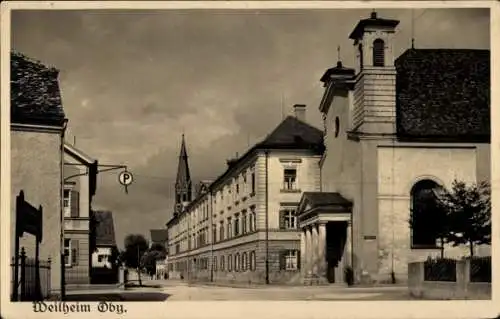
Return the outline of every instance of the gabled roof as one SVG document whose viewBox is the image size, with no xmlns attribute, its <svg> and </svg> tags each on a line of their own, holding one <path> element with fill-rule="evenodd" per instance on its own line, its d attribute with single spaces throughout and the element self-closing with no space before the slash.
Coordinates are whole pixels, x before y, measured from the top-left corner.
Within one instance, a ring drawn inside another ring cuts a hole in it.
<svg viewBox="0 0 500 319">
<path fill-rule="evenodd" d="M 168 230 L 166 229 L 151 229 L 150 231 L 151 239 L 152 243 L 165 243 L 168 239 Z"/>
<path fill-rule="evenodd" d="M 32 60 L 20 53 L 15 52 L 11 52 L 11 123 L 39 125 L 51 125 L 62 126 L 65 120 L 65 115 L 63 109 L 58 80 L 59 71 L 54 68 L 50 68 L 37 61 Z"/>
<path fill-rule="evenodd" d="M 297 213 L 299 215 L 307 210 L 308 211 L 319 208 L 330 208 L 329 211 L 335 210 L 335 208 L 339 208 L 343 212 L 350 209 L 352 206 L 352 202 L 344 198 L 343 196 L 336 192 L 303 192 L 301 200 L 298 206 Z"/>
<path fill-rule="evenodd" d="M 446 49 L 409 49 L 398 58 L 395 63 L 397 72 L 396 88 L 397 104 L 397 131 L 399 137 L 413 137 L 458 138 L 463 141 L 468 140 L 489 140 L 490 132 L 490 54 L 488 50 Z"/>
<path fill-rule="evenodd" d="M 71 156 L 77 160 L 84 164 L 88 164 L 89 165 L 94 163 L 95 159 L 92 158 L 86 154 L 82 151 L 78 149 L 74 146 L 70 144 L 65 142 L 64 145 L 64 151 Z"/>
<path fill-rule="evenodd" d="M 96 246 L 116 246 L 116 240 L 115 236 L 113 216 L 111 211 L 94 211 L 94 213 L 96 224 Z"/>
</svg>

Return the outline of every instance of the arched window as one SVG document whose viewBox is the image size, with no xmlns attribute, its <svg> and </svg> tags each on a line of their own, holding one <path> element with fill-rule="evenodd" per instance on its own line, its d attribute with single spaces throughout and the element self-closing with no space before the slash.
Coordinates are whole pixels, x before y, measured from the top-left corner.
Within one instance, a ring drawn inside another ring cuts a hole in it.
<svg viewBox="0 0 500 319">
<path fill-rule="evenodd" d="M 251 251 L 250 254 L 250 269 L 251 271 L 255 271 L 256 269 L 256 255 L 255 251 Z"/>
<path fill-rule="evenodd" d="M 248 267 L 248 257 L 247 252 L 243 252 L 242 257 L 242 266 L 241 264 L 242 271 L 246 271 Z"/>
<path fill-rule="evenodd" d="M 359 59 L 360 69 L 363 69 L 363 53 L 364 55 L 363 50 L 363 45 L 360 43 L 358 46 L 359 55 Z"/>
<path fill-rule="evenodd" d="M 223 254 L 221 257 L 220 255 L 220 270 L 223 271 L 225 270 L 225 258 Z"/>
<path fill-rule="evenodd" d="M 443 189 L 437 183 L 428 179 L 417 182 L 411 189 L 411 210 L 410 214 L 411 240 L 411 244 L 412 248 L 436 248 L 439 231 L 442 226 L 441 219 L 442 212 L 439 208 L 437 194 Z"/>
<path fill-rule="evenodd" d="M 384 41 L 381 39 L 376 39 L 373 43 L 373 65 L 376 67 L 383 67 L 385 63 L 385 48 Z"/>
</svg>

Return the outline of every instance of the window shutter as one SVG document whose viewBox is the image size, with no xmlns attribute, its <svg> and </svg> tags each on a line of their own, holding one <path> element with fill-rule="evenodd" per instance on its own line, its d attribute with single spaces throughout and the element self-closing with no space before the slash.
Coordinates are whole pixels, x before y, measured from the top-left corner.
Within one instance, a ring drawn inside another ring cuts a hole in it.
<svg viewBox="0 0 500 319">
<path fill-rule="evenodd" d="M 71 261 L 71 265 L 74 266 L 78 265 L 79 253 L 79 244 L 78 240 L 74 239 L 70 241 L 71 247 L 71 256 L 72 260 Z"/>
<path fill-rule="evenodd" d="M 280 251 L 279 258 L 280 266 L 280 270 L 285 270 L 286 268 L 286 250 L 284 251 Z"/>
<path fill-rule="evenodd" d="M 281 229 L 285 229 L 285 211 L 281 210 L 283 211 L 280 211 L 279 216 L 279 228 Z"/>
<path fill-rule="evenodd" d="M 70 199 L 71 203 L 71 217 L 79 217 L 79 192 L 77 191 L 71 191 Z"/>
<path fill-rule="evenodd" d="M 297 269 L 300 269 L 301 267 L 301 258 L 300 260 L 301 255 L 300 250 L 296 250 L 297 256 Z"/>
</svg>

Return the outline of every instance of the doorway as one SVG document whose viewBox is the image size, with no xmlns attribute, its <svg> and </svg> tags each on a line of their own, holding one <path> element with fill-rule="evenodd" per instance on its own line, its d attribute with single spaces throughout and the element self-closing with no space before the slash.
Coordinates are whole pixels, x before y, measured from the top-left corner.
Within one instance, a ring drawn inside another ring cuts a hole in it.
<svg viewBox="0 0 500 319">
<path fill-rule="evenodd" d="M 327 270 L 327 279 L 329 283 L 338 283 L 342 282 L 342 274 L 343 270 L 341 266 L 341 262 L 344 252 L 345 244 L 347 236 L 347 222 L 341 221 L 339 222 L 328 222 L 326 226 L 326 237 L 327 242 L 326 246 Z"/>
</svg>

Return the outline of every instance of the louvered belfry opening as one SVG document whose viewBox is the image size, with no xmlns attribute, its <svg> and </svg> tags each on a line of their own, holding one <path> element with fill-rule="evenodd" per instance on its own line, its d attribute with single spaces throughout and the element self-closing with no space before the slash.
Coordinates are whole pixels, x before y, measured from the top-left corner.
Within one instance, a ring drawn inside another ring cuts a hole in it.
<svg viewBox="0 0 500 319">
<path fill-rule="evenodd" d="M 384 53 L 384 41 L 381 39 L 376 39 L 373 44 L 373 65 L 376 67 L 383 67 L 385 62 L 384 63 L 385 58 Z"/>
</svg>

